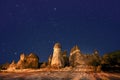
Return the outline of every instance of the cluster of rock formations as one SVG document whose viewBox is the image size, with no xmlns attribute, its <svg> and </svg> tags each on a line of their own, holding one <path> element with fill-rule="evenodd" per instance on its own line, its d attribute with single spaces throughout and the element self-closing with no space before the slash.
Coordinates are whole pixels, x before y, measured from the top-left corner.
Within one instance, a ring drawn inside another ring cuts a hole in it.
<svg viewBox="0 0 120 80">
<path fill-rule="evenodd" d="M 70 56 L 68 58 L 67 55 L 67 51 L 63 51 L 62 52 L 61 47 L 60 43 L 56 43 L 53 49 L 54 49 L 53 54 L 53 56 L 50 55 L 49 59 L 48 63 L 49 61 L 49 65 L 51 61 L 51 66 L 55 66 L 60 67 L 70 66 L 75 67 L 81 65 L 89 65 L 90 61 L 95 58 L 99 60 L 100 60 L 99 53 L 97 50 L 94 50 L 93 54 L 89 55 L 91 54 L 82 54 L 78 46 L 77 45 L 72 48 L 70 52 Z"/>
<path fill-rule="evenodd" d="M 39 60 L 38 56 L 33 53 L 28 54 L 30 55 L 25 55 L 24 53 L 20 55 L 20 60 L 16 63 L 13 61 L 9 66 L 7 69 L 10 70 L 20 69 L 33 68 L 38 68 L 39 64 Z"/>
<path fill-rule="evenodd" d="M 44 67 L 57 68 L 57 69 L 60 68 L 69 67 L 69 66 L 82 69 L 83 68 L 87 68 L 92 69 L 92 66 L 98 66 L 100 61 L 99 53 L 96 49 L 93 54 L 82 54 L 78 46 L 77 45 L 72 48 L 70 52 L 70 56 L 68 58 L 67 53 L 67 51 L 62 51 L 62 47 L 60 43 L 56 43 L 54 46 L 53 50 L 53 54 L 49 56 L 48 61 L 49 62 L 43 62 L 39 67 L 39 59 L 37 55 L 36 57 L 36 55 L 32 53 L 28 55 L 22 54 L 20 55 L 20 59 L 15 65 L 15 62 L 13 62 L 9 65 L 8 70 L 13 69 L 19 69 L 34 68 L 39 68 L 37 67 L 46 68 Z M 93 62 L 94 60 L 94 64 Z"/>
</svg>

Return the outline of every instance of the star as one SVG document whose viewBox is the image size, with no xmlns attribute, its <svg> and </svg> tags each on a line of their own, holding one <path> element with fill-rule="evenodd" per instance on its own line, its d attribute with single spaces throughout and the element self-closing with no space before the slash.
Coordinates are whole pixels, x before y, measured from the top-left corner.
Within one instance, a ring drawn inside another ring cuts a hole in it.
<svg viewBox="0 0 120 80">
<path fill-rule="evenodd" d="M 13 53 L 16 55 L 17 55 L 17 52 Z"/>
<path fill-rule="evenodd" d="M 54 10 L 55 12 L 57 8 L 54 8 Z"/>
<path fill-rule="evenodd" d="M 19 7 L 18 3 L 17 5 L 16 3 L 16 7 Z"/>
</svg>

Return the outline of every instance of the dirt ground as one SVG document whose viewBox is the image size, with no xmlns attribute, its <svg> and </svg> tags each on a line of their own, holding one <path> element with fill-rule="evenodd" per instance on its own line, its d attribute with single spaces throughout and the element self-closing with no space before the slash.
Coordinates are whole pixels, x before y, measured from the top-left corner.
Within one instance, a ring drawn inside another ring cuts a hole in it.
<svg viewBox="0 0 120 80">
<path fill-rule="evenodd" d="M 88 72 L 84 72 L 68 71 L 29 71 L 31 72 L 25 71 L 23 71 L 18 72 L 0 72 L 0 80 L 120 80 L 120 73 L 103 73 L 105 72 L 98 73 Z"/>
</svg>

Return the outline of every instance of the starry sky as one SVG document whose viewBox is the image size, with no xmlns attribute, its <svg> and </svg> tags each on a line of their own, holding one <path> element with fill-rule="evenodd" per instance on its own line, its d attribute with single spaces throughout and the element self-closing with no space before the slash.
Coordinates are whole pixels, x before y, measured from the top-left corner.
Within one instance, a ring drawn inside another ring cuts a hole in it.
<svg viewBox="0 0 120 80">
<path fill-rule="evenodd" d="M 80 48 L 82 53 L 92 53 L 93 49 L 98 49 L 101 55 L 102 55 L 107 52 L 115 51 L 116 50 L 120 50 L 120 4 L 119 6 L 120 0 L 0 0 L 0 63 L 10 62 L 13 60 L 17 61 L 19 59 L 19 55 L 24 52 L 26 54 L 30 54 L 28 53 L 33 52 L 39 56 L 41 62 L 42 61 L 47 61 L 48 56 L 52 53 L 54 44 L 57 42 L 60 42 L 62 46 L 62 50 L 67 50 L 69 55 L 70 50 L 74 45 L 78 45 Z"/>
</svg>

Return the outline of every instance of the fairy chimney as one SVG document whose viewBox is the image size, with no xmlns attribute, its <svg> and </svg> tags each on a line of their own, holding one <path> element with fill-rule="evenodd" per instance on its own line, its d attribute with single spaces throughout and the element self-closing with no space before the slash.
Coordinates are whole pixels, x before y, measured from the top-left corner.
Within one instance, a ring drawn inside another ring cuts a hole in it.
<svg viewBox="0 0 120 80">
<path fill-rule="evenodd" d="M 56 43 L 54 46 L 53 51 L 53 56 L 51 62 L 51 66 L 54 67 L 60 68 L 64 67 L 64 60 L 62 54 L 61 48 L 61 44 L 60 43 Z"/>
<path fill-rule="evenodd" d="M 77 45 L 72 48 L 70 53 L 69 62 L 71 66 L 76 66 L 80 64 L 80 59 L 81 55 L 79 47 Z"/>
</svg>

